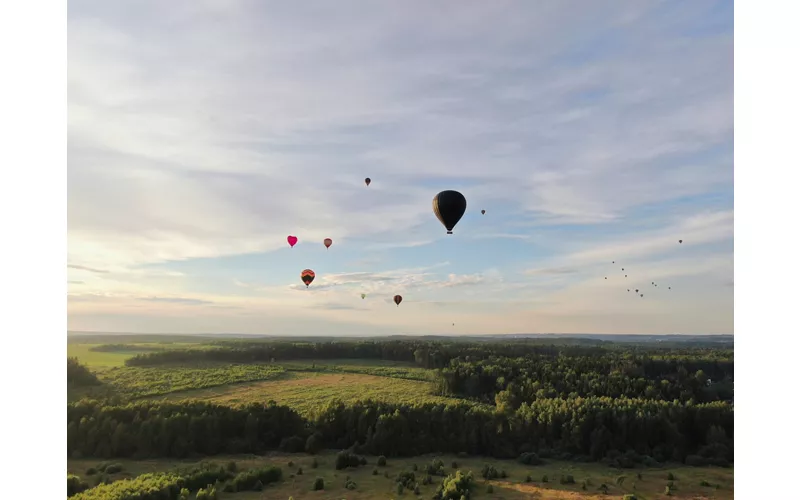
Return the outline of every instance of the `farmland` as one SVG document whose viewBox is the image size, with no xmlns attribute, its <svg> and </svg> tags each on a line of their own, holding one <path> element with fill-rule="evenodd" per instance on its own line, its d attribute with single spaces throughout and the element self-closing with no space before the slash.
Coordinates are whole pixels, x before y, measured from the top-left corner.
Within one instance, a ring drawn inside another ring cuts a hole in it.
<svg viewBox="0 0 800 500">
<path fill-rule="evenodd" d="M 82 478 L 88 496 L 98 482 L 114 482 L 154 472 L 165 473 L 210 462 L 224 464 L 234 461 L 239 470 L 277 465 L 283 472 L 280 480 L 263 486 L 263 491 L 224 492 L 220 483 L 219 498 L 398 498 L 397 474 L 414 472 L 422 498 L 431 498 L 446 476 L 455 478 L 454 461 L 461 472 L 472 471 L 472 498 L 609 498 L 629 494 L 644 498 L 706 498 L 733 498 L 732 435 L 732 351 L 725 346 L 688 346 L 664 348 L 639 345 L 590 346 L 556 345 L 546 341 L 481 343 L 408 340 L 338 342 L 221 342 L 217 340 L 163 344 L 131 338 L 122 343 L 69 343 L 68 354 L 78 359 L 68 374 L 68 472 Z M 347 449 L 368 464 L 339 470 L 333 468 L 337 451 Z M 437 456 L 448 466 L 429 483 L 420 471 Z M 87 475 L 86 471 L 103 461 L 123 465 L 120 472 Z M 323 477 L 324 491 L 311 492 L 311 482 Z M 496 468 L 497 476 L 481 477 L 486 465 Z M 377 466 L 378 455 L 388 456 L 388 466 Z M 403 495 L 418 497 L 408 487 Z"/>
</svg>

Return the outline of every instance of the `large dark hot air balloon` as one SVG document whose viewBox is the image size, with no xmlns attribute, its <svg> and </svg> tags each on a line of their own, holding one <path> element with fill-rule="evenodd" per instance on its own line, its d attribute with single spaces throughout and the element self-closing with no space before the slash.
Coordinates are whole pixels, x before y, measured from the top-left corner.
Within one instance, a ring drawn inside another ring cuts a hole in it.
<svg viewBox="0 0 800 500">
<path fill-rule="evenodd" d="M 447 190 L 439 193 L 433 198 L 433 210 L 435 215 L 447 230 L 447 234 L 452 234 L 452 230 L 462 217 L 465 212 L 467 204 L 465 197 L 459 192 L 451 190 Z"/>
<path fill-rule="evenodd" d="M 366 179 L 365 177 L 365 182 L 366 186 L 369 186 L 371 182 L 371 179 L 367 177 Z"/>
<path fill-rule="evenodd" d="M 305 283 L 307 287 L 312 283 L 315 277 L 315 275 L 314 271 L 309 269 L 306 269 L 301 272 L 301 280 Z"/>
<path fill-rule="evenodd" d="M 679 241 L 679 244 L 682 244 L 683 239 L 682 241 L 682 239 L 677 241 Z"/>
<path fill-rule="evenodd" d="M 325 238 L 324 240 L 324 244 L 327 250 L 332 244 L 332 239 L 329 238 Z"/>
<path fill-rule="evenodd" d="M 485 215 L 486 211 L 484 208 L 482 211 L 481 209 L 481 214 L 484 215 Z"/>
<path fill-rule="evenodd" d="M 400 303 L 401 303 L 403 299 L 402 296 L 398 295 L 395 295 L 393 300 L 398 307 Z"/>
<path fill-rule="evenodd" d="M 639 289 L 635 289 L 635 293 L 638 293 L 639 291 Z"/>
</svg>

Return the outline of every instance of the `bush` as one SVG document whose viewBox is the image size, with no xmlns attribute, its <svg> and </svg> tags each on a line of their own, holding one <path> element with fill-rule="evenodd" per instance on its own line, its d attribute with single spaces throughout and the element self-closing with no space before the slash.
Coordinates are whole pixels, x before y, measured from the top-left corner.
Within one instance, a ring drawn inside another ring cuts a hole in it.
<svg viewBox="0 0 800 500">
<path fill-rule="evenodd" d="M 200 488 L 198 491 L 195 498 L 197 500 L 209 500 L 209 497 L 205 489 Z"/>
<path fill-rule="evenodd" d="M 106 465 L 103 470 L 106 474 L 114 474 L 122 471 L 123 470 L 123 466 L 121 464 L 117 463 Z"/>
<path fill-rule="evenodd" d="M 574 476 L 570 475 L 562 475 L 560 478 L 560 484 L 575 484 Z"/>
<path fill-rule="evenodd" d="M 315 458 L 312 460 L 311 467 L 314 468 L 314 469 L 318 467 L 318 462 L 316 458 Z"/>
<path fill-rule="evenodd" d="M 280 441 L 279 448 L 281 451 L 293 453 L 300 452 L 304 451 L 306 442 L 301 437 L 295 436 L 285 437 Z"/>
<path fill-rule="evenodd" d="M 411 490 L 416 483 L 416 477 L 414 473 L 409 471 L 405 471 L 398 474 L 395 480 L 398 483 Z"/>
<path fill-rule="evenodd" d="M 226 464 L 226 469 L 228 472 L 232 472 L 232 473 L 237 471 L 237 465 L 235 461 L 229 461 L 227 465 Z"/>
<path fill-rule="evenodd" d="M 586 481 L 582 481 L 581 485 L 581 489 L 584 491 L 588 490 L 587 489 L 587 483 Z"/>
<path fill-rule="evenodd" d="M 481 474 L 482 477 L 487 480 L 496 479 L 500 477 L 499 473 L 494 466 L 486 464 L 482 469 Z"/>
<path fill-rule="evenodd" d="M 505 470 L 503 468 L 500 473 L 500 477 L 504 479 L 508 477 L 508 476 Z"/>
<path fill-rule="evenodd" d="M 186 488 L 181 488 L 179 495 L 178 500 L 190 500 L 191 491 Z"/>
<path fill-rule="evenodd" d="M 362 465 L 362 459 L 366 464 L 366 461 L 361 457 L 347 450 L 343 450 L 336 454 L 335 469 L 340 471 L 349 467 L 357 467 Z"/>
<path fill-rule="evenodd" d="M 671 472 L 669 472 L 667 476 L 667 479 L 670 480 L 674 480 L 676 479 L 673 473 Z"/>
<path fill-rule="evenodd" d="M 451 464 L 451 468 L 456 469 L 458 469 L 458 463 L 456 461 L 452 461 Z"/>
<path fill-rule="evenodd" d="M 638 480 L 642 480 L 642 475 L 639 471 L 639 473 L 637 473 L 637 478 Z"/>
<path fill-rule="evenodd" d="M 86 475 L 89 476 L 96 474 L 97 472 L 96 468 L 92 467 L 91 467 L 86 470 Z"/>
<path fill-rule="evenodd" d="M 396 486 L 396 491 L 398 495 L 402 495 L 404 491 L 404 487 L 403 484 L 399 483 L 397 483 Z"/>
<path fill-rule="evenodd" d="M 313 491 L 319 491 L 324 490 L 324 479 L 321 477 L 317 477 L 314 481 L 312 487 Z"/>
<path fill-rule="evenodd" d="M 372 475 L 378 475 L 378 471 L 377 468 L 374 468 L 372 472 Z"/>
<path fill-rule="evenodd" d="M 533 481 L 531 476 L 529 473 L 525 478 L 525 482 L 529 483 Z"/>
<path fill-rule="evenodd" d="M 81 492 L 89 488 L 89 484 L 81 479 L 79 476 L 75 476 L 67 473 L 67 496 L 69 497 Z"/>
<path fill-rule="evenodd" d="M 303 471 L 302 467 L 299 467 L 296 474 L 299 475 L 303 475 Z"/>
<path fill-rule="evenodd" d="M 233 483 L 229 482 L 228 481 L 223 488 L 223 492 L 230 493 L 236 493 L 236 489 Z"/>
<path fill-rule="evenodd" d="M 382 455 L 378 457 L 377 461 L 377 465 L 382 467 L 386 466 L 387 462 L 387 460 L 385 456 Z"/>
<path fill-rule="evenodd" d="M 609 489 L 607 485 L 604 483 L 603 483 L 599 486 L 598 490 L 599 490 L 604 494 L 608 494 Z"/>
<path fill-rule="evenodd" d="M 280 481 L 282 477 L 282 469 L 272 466 L 259 469 L 253 469 L 239 473 L 233 478 L 232 483 L 236 491 L 247 491 L 253 489 L 257 482 L 261 482 L 262 486 L 274 482 Z"/>
<path fill-rule="evenodd" d="M 294 462 L 290 460 L 287 465 L 288 467 L 292 467 L 294 466 Z"/>
<path fill-rule="evenodd" d="M 462 498 L 468 498 L 474 483 L 471 472 L 463 473 L 460 469 L 452 475 L 448 475 L 442 482 L 433 498 L 437 500 L 459 500 Z"/>
<path fill-rule="evenodd" d="M 544 463 L 544 462 L 536 453 L 530 452 L 520 454 L 517 460 L 520 464 L 529 465 L 540 465 Z"/>
<path fill-rule="evenodd" d="M 305 443 L 305 451 L 310 454 L 315 454 L 322 450 L 324 446 L 323 438 L 320 433 L 314 433 L 308 437 Z"/>
<path fill-rule="evenodd" d="M 418 465 L 415 463 L 414 465 L 413 463 L 412 470 L 416 472 L 417 470 L 418 472 Z"/>
<path fill-rule="evenodd" d="M 414 489 L 414 491 L 413 489 L 415 495 L 420 495 L 421 493 L 420 488 L 418 484 L 415 484 Z"/>
<path fill-rule="evenodd" d="M 542 480 L 543 483 L 547 483 L 549 479 L 547 475 L 545 475 L 547 474 L 543 475 Z"/>
<path fill-rule="evenodd" d="M 493 485 L 491 484 L 490 483 L 487 487 L 486 492 L 491 494 L 492 492 L 493 494 Z"/>
<path fill-rule="evenodd" d="M 634 494 L 626 494 L 623 496 L 623 500 L 638 500 L 638 497 Z"/>
<path fill-rule="evenodd" d="M 426 467 L 425 472 L 430 475 L 435 476 L 442 476 L 442 477 L 446 475 L 444 468 L 444 462 L 440 459 L 433 459 Z"/>
<path fill-rule="evenodd" d="M 387 471 L 384 472 L 384 477 L 387 478 L 389 478 L 389 472 Z"/>
<path fill-rule="evenodd" d="M 704 480 L 703 479 L 700 483 L 700 486 L 709 487 L 711 487 L 711 485 L 708 481 Z"/>
<path fill-rule="evenodd" d="M 351 480 L 347 480 L 345 484 L 345 488 L 349 490 L 354 490 L 358 487 L 357 486 L 355 482 Z"/>
<path fill-rule="evenodd" d="M 672 496 L 672 489 L 669 485 L 665 487 L 664 494 L 667 496 Z"/>
<path fill-rule="evenodd" d="M 252 490 L 253 491 L 263 491 L 264 487 L 263 483 L 259 480 L 253 485 Z"/>
</svg>

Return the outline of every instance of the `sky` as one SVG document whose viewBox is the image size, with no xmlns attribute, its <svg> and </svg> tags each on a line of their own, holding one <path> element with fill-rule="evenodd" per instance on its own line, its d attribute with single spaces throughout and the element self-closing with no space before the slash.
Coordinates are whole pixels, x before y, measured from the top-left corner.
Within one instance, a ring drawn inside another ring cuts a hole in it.
<svg viewBox="0 0 800 500">
<path fill-rule="evenodd" d="M 508 333 L 733 333 L 733 3 L 726 1 L 434 1 L 380 2 L 361 0 L 286 2 L 256 0 L 72 1 L 68 5 L 68 326 L 69 330 L 157 333 L 237 333 L 287 335 L 493 334 Z M 468 201 L 466 213 L 450 236 L 432 212 L 432 197 L 446 188 L 461 191 Z M 309 289 L 299 279 L 306 267 L 317 273 Z M 300 241 L 290 249 L 286 236 L 296 235 Z"/>
</svg>

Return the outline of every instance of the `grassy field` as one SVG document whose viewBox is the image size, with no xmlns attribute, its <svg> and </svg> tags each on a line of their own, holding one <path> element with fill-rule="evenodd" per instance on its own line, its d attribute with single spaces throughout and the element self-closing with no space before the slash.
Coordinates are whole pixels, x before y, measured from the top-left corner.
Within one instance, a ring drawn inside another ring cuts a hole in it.
<svg viewBox="0 0 800 500">
<path fill-rule="evenodd" d="M 434 379 L 434 371 L 418 367 L 412 363 L 378 360 L 344 359 L 334 360 L 280 361 L 274 363 L 290 371 L 323 371 L 347 373 L 355 373 L 413 380 L 429 381 Z"/>
<path fill-rule="evenodd" d="M 334 452 L 327 452 L 316 456 L 319 466 L 312 469 L 312 456 L 305 454 L 273 454 L 262 457 L 248 456 L 216 457 L 211 461 L 222 465 L 233 459 L 240 470 L 274 464 L 282 468 L 284 475 L 282 483 L 269 485 L 261 492 L 221 493 L 220 498 L 228 500 L 284 499 L 351 500 L 414 498 L 431 498 L 442 478 L 436 478 L 432 485 L 420 485 L 424 474 L 417 473 L 421 491 L 420 497 L 408 491 L 401 495 L 396 494 L 394 477 L 400 472 L 412 470 L 414 463 L 421 468 L 435 457 L 443 458 L 447 473 L 453 473 L 451 465 L 454 460 L 462 471 L 472 471 L 477 480 L 472 499 L 545 499 L 564 500 L 621 498 L 625 493 L 635 493 L 639 499 L 733 499 L 733 469 L 709 468 L 695 468 L 679 465 L 655 469 L 619 470 L 596 464 L 580 464 L 552 461 L 540 466 L 524 466 L 514 461 L 487 459 L 476 457 L 462 458 L 446 455 L 432 455 L 403 459 L 389 458 L 387 467 L 376 467 L 376 457 L 367 457 L 368 465 L 357 468 L 338 471 L 334 469 Z M 136 461 L 128 460 L 112 460 L 124 466 L 123 472 L 110 476 L 115 480 L 148 472 L 169 471 L 199 463 L 197 461 L 155 460 Z M 85 473 L 87 469 L 98 464 L 99 460 L 68 460 L 68 472 L 92 481 Z M 508 475 L 506 479 L 487 482 L 480 478 L 480 471 L 485 463 L 506 471 Z M 325 491 L 311 492 L 311 484 L 317 476 L 325 480 Z M 671 471 L 675 477 L 672 496 L 665 496 L 664 490 L 668 483 L 667 476 Z M 567 473 L 574 477 L 576 485 L 559 485 L 559 478 Z M 348 475 L 357 485 L 357 490 L 348 490 L 343 486 Z M 608 495 L 603 495 L 598 489 L 603 482 L 609 487 Z M 617 486 L 616 479 L 622 475 L 627 476 L 621 486 Z M 585 480 L 589 483 L 585 492 L 580 486 Z M 493 488 L 493 493 L 486 493 L 489 482 Z M 527 474 L 532 477 L 533 482 L 525 482 Z M 701 481 L 706 481 L 713 486 L 701 486 Z M 548 483 L 541 482 L 544 475 L 549 477 Z M 303 468 L 303 474 L 298 476 L 298 468 Z M 642 474 L 642 479 L 637 479 L 637 472 Z M 374 468 L 379 472 L 373 476 Z"/>
<path fill-rule="evenodd" d="M 459 399 L 432 395 L 433 386 L 430 382 L 348 373 L 290 372 L 279 380 L 273 380 L 248 383 L 181 392 L 153 399 L 172 400 L 197 399 L 232 405 L 273 400 L 279 404 L 290 406 L 306 416 L 336 398 L 345 402 L 370 399 L 382 401 L 404 403 L 429 402 L 443 403 L 464 401 Z"/>
</svg>

